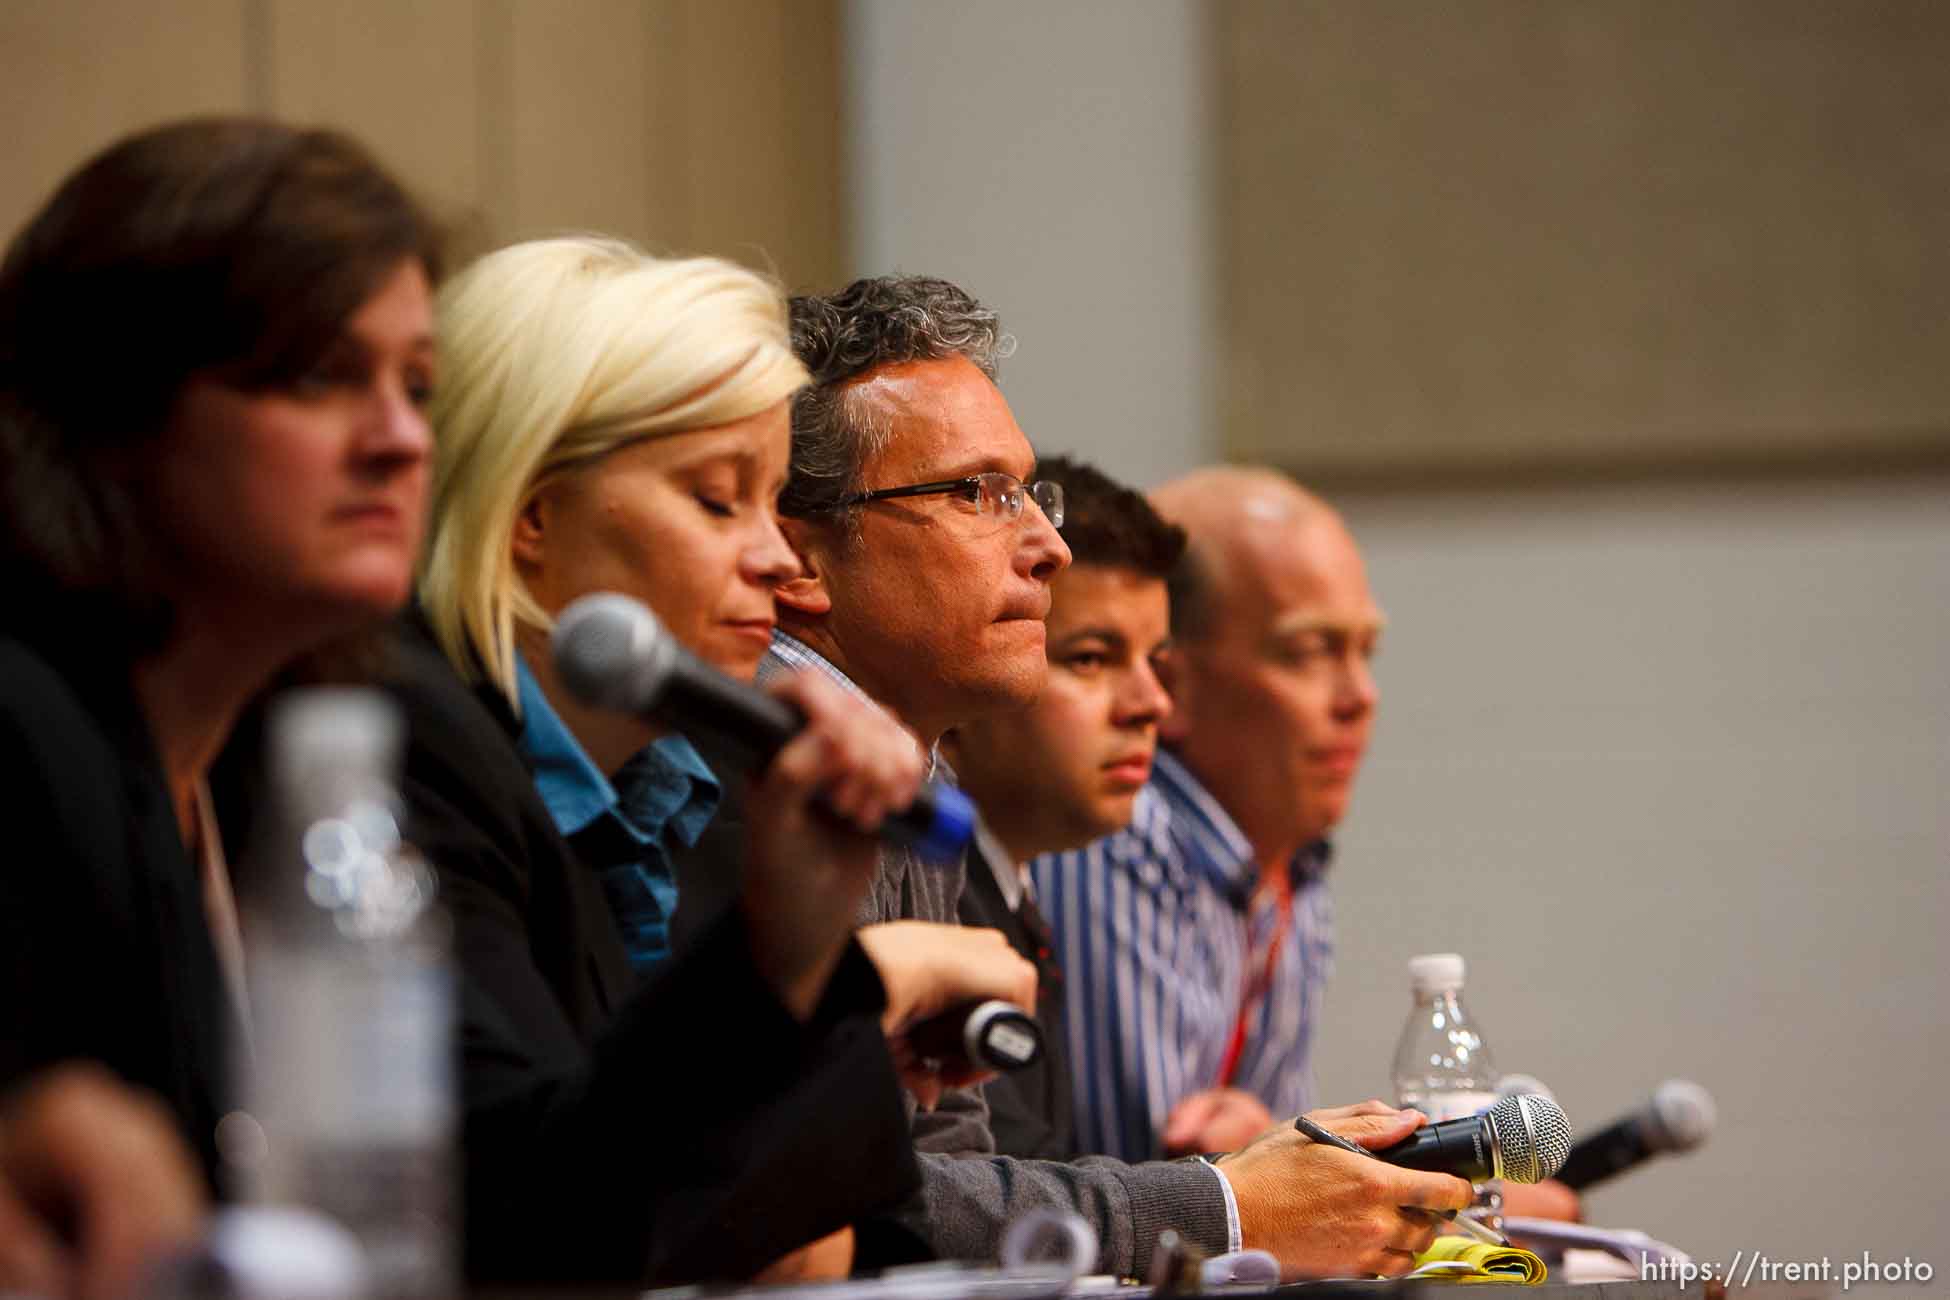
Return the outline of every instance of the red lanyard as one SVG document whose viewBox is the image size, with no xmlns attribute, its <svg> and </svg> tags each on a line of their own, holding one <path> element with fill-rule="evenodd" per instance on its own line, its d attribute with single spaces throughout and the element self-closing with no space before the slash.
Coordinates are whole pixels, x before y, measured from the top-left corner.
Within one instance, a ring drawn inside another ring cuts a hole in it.
<svg viewBox="0 0 1950 1300">
<path fill-rule="evenodd" d="M 1292 884 L 1289 870 L 1284 867 L 1263 881 L 1256 894 L 1263 892 L 1273 895 L 1276 911 L 1274 928 L 1263 963 L 1253 963 L 1249 955 L 1240 1005 L 1228 1042 L 1219 1072 L 1218 1087 L 1229 1087 L 1233 1084 L 1245 1041 L 1248 1022 L 1270 991 L 1292 919 Z"/>
</svg>

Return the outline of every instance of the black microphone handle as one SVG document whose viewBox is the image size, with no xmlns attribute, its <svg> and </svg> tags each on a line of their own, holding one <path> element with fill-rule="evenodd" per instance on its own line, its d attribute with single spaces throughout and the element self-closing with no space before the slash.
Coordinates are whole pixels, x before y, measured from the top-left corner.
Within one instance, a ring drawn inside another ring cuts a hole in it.
<svg viewBox="0 0 1950 1300">
<path fill-rule="evenodd" d="M 756 768 L 761 769 L 807 724 L 803 713 L 790 703 L 717 672 L 700 670 L 686 652 L 672 668 L 652 709 L 689 730 L 708 731 L 751 757 Z"/>
<path fill-rule="evenodd" d="M 805 715 L 792 704 L 712 670 L 691 670 L 695 661 L 686 654 L 669 673 L 653 711 L 689 730 L 709 732 L 752 756 L 756 768 L 763 770 L 780 749 L 805 727 Z M 941 837 L 942 827 L 958 820 L 955 812 L 942 806 L 944 799 L 961 800 L 960 792 L 931 781 L 921 787 L 907 806 L 886 814 L 879 835 L 896 843 L 923 846 Z"/>
<path fill-rule="evenodd" d="M 1397 1166 L 1429 1172 L 1447 1173 L 1473 1181 L 1489 1180 L 1495 1173 L 1494 1131 L 1488 1115 L 1472 1115 L 1425 1125 L 1400 1143 L 1374 1152 L 1379 1158 Z"/>
<path fill-rule="evenodd" d="M 1656 1154 L 1656 1149 L 1648 1139 L 1644 1127 L 1646 1116 L 1634 1112 L 1580 1139 L 1572 1145 L 1564 1164 L 1556 1176 L 1558 1180 L 1579 1191 L 1624 1171 Z"/>
<path fill-rule="evenodd" d="M 1030 1014 L 1010 1003 L 991 998 L 963 1003 L 934 1016 L 910 1029 L 906 1037 L 917 1054 L 960 1064 L 1005 1071 L 1025 1068 L 1041 1058 L 1044 1038 L 1039 1024 Z"/>
</svg>

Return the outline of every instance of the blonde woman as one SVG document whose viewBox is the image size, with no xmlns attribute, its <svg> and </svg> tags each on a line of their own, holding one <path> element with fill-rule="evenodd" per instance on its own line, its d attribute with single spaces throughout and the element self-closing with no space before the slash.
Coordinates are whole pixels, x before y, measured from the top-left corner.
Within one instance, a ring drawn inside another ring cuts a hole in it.
<svg viewBox="0 0 1950 1300">
<path fill-rule="evenodd" d="M 490 255 L 457 277 L 438 300 L 445 378 L 432 415 L 438 439 L 433 520 L 420 585 L 421 623 L 402 689 L 415 725 L 408 794 L 456 919 L 463 968 L 472 1262 L 480 1278 L 626 1281 L 751 1276 L 775 1258 L 899 1202 L 916 1186 L 903 1112 L 882 1031 L 974 994 L 1033 998 L 1033 973 L 1004 948 L 948 947 L 926 967 L 880 973 L 848 936 L 849 919 L 875 868 L 874 828 L 916 791 L 922 763 L 913 741 L 881 714 L 822 680 L 796 679 L 780 688 L 810 723 L 749 785 L 740 902 L 674 956 L 667 937 L 678 860 L 706 830 L 732 772 L 714 771 L 682 735 L 580 706 L 556 682 L 545 647 L 554 614 L 579 595 L 608 589 L 638 596 L 700 657 L 749 680 L 771 637 L 774 588 L 799 572 L 774 515 L 789 460 L 788 398 L 807 378 L 788 348 L 785 303 L 770 282 L 721 260 L 657 260 L 611 239 L 569 238 L 521 244 Z M 821 1248 L 813 1272 L 844 1271 L 852 1250 L 845 1235 Z M 819 795 L 841 816 L 813 812 Z"/>
</svg>

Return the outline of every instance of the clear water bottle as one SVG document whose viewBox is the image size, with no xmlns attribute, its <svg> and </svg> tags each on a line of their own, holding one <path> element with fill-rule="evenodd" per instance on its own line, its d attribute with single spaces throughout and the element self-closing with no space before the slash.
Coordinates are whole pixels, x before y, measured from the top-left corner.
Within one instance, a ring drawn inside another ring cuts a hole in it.
<svg viewBox="0 0 1950 1300">
<path fill-rule="evenodd" d="M 305 1208 L 330 1215 L 359 1239 L 374 1295 L 412 1297 L 458 1294 L 452 993 L 446 915 L 433 905 L 434 875 L 402 837 L 403 806 L 397 789 L 404 729 L 397 707 L 375 690 L 317 689 L 290 693 L 274 706 L 268 725 L 268 762 L 276 816 L 256 840 L 243 884 L 251 1036 L 240 1063 L 247 1113 L 224 1121 L 233 1131 L 223 1145 L 251 1202 Z"/>
<path fill-rule="evenodd" d="M 1448 953 L 1417 955 L 1408 963 L 1415 1004 L 1399 1040 L 1394 1061 L 1394 1080 L 1398 1106 L 1418 1108 L 1436 1122 L 1486 1111 L 1495 1101 L 1499 1077 L 1482 1036 L 1462 1004 L 1461 995 L 1467 968 L 1461 955 Z"/>
</svg>

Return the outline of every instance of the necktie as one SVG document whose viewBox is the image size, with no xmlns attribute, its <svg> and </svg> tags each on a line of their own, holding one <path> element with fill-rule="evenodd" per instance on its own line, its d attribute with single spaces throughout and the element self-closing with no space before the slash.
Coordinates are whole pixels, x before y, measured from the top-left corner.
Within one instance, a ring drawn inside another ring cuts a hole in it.
<svg viewBox="0 0 1950 1300">
<path fill-rule="evenodd" d="M 1035 948 L 1034 962 L 1038 971 L 1039 990 L 1053 990 L 1062 984 L 1062 971 L 1053 954 L 1053 932 L 1031 896 L 1026 893 L 1021 898 L 1016 915 L 1031 938 Z"/>
</svg>

